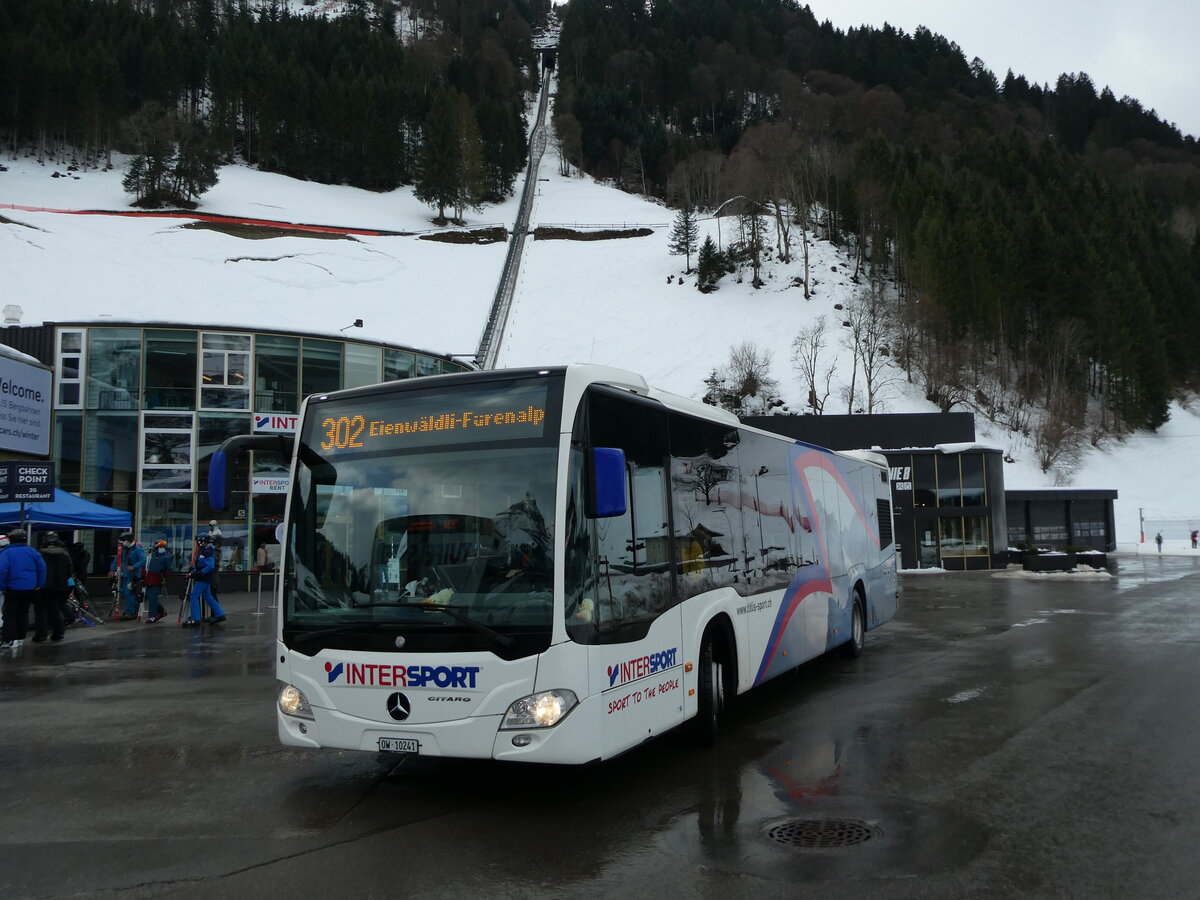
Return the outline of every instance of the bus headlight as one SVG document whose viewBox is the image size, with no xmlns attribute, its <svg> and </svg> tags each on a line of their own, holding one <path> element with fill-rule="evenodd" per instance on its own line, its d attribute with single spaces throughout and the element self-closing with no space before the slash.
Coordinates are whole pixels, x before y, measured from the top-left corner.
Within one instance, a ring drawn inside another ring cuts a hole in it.
<svg viewBox="0 0 1200 900">
<path fill-rule="evenodd" d="M 574 692 L 566 689 L 556 689 L 537 693 L 521 698 L 510 705 L 500 726 L 501 730 L 525 728 L 548 728 L 558 724 L 579 702 Z"/>
<path fill-rule="evenodd" d="M 298 718 L 313 720 L 314 718 L 310 705 L 302 691 L 287 683 L 281 688 L 278 698 L 278 704 L 280 711 L 286 715 Z"/>
</svg>

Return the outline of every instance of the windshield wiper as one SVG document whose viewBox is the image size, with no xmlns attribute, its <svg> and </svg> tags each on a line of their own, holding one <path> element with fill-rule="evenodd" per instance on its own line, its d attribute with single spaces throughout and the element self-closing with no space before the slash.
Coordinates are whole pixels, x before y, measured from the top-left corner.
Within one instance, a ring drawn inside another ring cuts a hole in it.
<svg viewBox="0 0 1200 900">
<path fill-rule="evenodd" d="M 471 618 L 464 613 L 457 611 L 453 606 L 434 604 L 402 604 L 406 606 L 410 606 L 427 610 L 442 612 L 482 634 L 491 638 L 502 647 L 507 648 L 513 646 L 516 642 L 513 637 L 501 633 Z"/>
<path fill-rule="evenodd" d="M 429 611 L 443 612 L 461 623 L 466 625 L 479 633 L 489 637 L 501 646 L 507 648 L 513 646 L 516 642 L 513 637 L 499 632 L 471 618 L 457 608 L 449 605 L 422 602 L 418 603 L 408 602 L 377 602 L 357 606 L 356 608 L 371 608 L 375 607 L 394 608 L 408 608 Z"/>
<path fill-rule="evenodd" d="M 421 603 L 391 602 L 372 603 L 355 605 L 354 609 L 377 608 L 407 608 L 444 613 L 481 634 L 490 638 L 501 647 L 508 648 L 516 643 L 515 639 L 471 618 L 457 609 L 448 605 Z M 404 627 L 405 623 L 369 620 L 357 623 L 346 623 L 296 635 L 293 639 L 293 643 L 307 643 L 320 638 L 356 630 L 365 626 L 371 628 L 382 626 L 393 628 Z"/>
<path fill-rule="evenodd" d="M 347 623 L 315 630 L 302 632 L 294 635 L 292 641 L 293 645 L 304 644 L 329 636 L 359 630 L 365 626 L 377 627 L 381 625 L 392 627 L 397 627 L 400 623 L 385 623 L 370 621 L 354 623 Z"/>
</svg>

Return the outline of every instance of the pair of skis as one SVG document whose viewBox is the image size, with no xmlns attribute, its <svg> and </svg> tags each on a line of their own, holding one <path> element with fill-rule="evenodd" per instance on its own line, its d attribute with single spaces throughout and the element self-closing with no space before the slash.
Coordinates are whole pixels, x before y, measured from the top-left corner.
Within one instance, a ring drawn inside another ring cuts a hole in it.
<svg viewBox="0 0 1200 900">
<path fill-rule="evenodd" d="M 112 585 L 113 602 L 110 616 L 113 621 L 121 621 L 124 604 L 120 589 L 122 574 L 124 544 L 118 543 L 116 556 L 115 571 L 116 576 Z M 136 580 L 129 578 L 130 588 L 137 601 L 137 620 L 142 622 L 145 612 L 145 585 L 144 578 Z"/>
<path fill-rule="evenodd" d="M 71 588 L 67 598 L 67 604 L 74 617 L 73 622 L 80 622 L 89 627 L 103 624 L 103 618 L 97 614 L 93 608 L 86 588 L 73 578 Z"/>
<path fill-rule="evenodd" d="M 184 611 L 188 609 L 190 619 L 190 596 L 195 580 L 194 566 L 199 552 L 199 542 L 195 540 L 191 562 L 187 571 L 184 587 L 181 593 L 179 611 L 177 618 L 177 623 L 182 624 L 185 620 Z M 211 611 L 206 601 L 202 601 L 200 621 L 204 620 Z"/>
</svg>

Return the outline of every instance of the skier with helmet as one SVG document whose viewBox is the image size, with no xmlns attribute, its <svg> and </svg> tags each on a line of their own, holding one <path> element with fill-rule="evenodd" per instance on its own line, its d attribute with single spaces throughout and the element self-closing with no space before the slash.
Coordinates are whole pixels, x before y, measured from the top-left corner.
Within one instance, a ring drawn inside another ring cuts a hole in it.
<svg viewBox="0 0 1200 900">
<path fill-rule="evenodd" d="M 171 557 L 166 540 L 155 541 L 147 560 L 145 577 L 146 591 L 146 622 L 150 624 L 158 622 L 168 614 L 160 600 L 162 589 L 171 570 Z"/>
<path fill-rule="evenodd" d="M 132 620 L 138 617 L 138 603 L 137 588 L 143 580 L 146 555 L 143 549 L 136 541 L 133 532 L 127 531 L 120 536 L 119 565 L 119 584 L 120 594 L 123 599 L 123 610 L 120 620 Z"/>
<path fill-rule="evenodd" d="M 192 567 L 193 583 L 190 595 L 190 617 L 182 623 L 183 627 L 198 627 L 201 623 L 201 602 L 206 602 L 210 607 L 212 614 L 206 621 L 211 624 L 218 624 L 225 621 L 226 617 L 221 606 L 212 593 L 211 586 L 216 576 L 216 555 L 211 536 L 205 535 L 199 538 L 200 544 L 195 562 Z"/>
</svg>

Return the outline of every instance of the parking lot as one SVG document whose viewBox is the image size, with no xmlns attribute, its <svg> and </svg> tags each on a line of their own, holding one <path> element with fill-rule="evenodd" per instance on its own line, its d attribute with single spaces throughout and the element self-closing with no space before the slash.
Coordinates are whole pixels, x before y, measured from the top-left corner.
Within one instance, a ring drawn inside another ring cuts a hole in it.
<svg viewBox="0 0 1200 900">
<path fill-rule="evenodd" d="M 5 783 L 0 829 L 0 897 L 422 896 L 631 896 L 816 897 L 850 890 L 856 897 L 1186 897 L 1199 874 L 1190 849 L 1200 837 L 1200 803 L 1194 759 L 1200 758 L 1200 715 L 1187 699 L 1200 689 L 1199 558 L 1121 556 L 1114 575 L 1028 577 L 1016 572 L 904 575 L 904 604 L 896 620 L 870 636 L 861 659 L 821 658 L 740 698 L 715 749 L 699 752 L 670 736 L 601 766 L 565 770 L 334 751 L 308 752 L 279 747 L 274 729 L 273 615 L 253 593 L 225 596 L 226 625 L 186 631 L 173 623 L 108 623 L 0 659 L 0 767 Z M 813 850 L 778 839 L 798 827 L 829 828 L 832 822 L 866 829 L 865 839 Z"/>
</svg>

